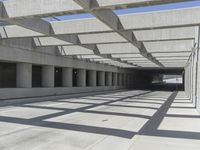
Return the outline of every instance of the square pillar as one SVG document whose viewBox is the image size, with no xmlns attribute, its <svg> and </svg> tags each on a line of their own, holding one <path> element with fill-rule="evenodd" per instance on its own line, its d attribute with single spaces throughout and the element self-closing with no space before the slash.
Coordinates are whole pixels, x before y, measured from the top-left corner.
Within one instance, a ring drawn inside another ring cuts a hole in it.
<svg viewBox="0 0 200 150">
<path fill-rule="evenodd" d="M 62 83 L 63 87 L 72 87 L 73 78 L 72 77 L 72 68 L 63 68 L 62 71 Z"/>
<path fill-rule="evenodd" d="M 86 85 L 86 70 L 84 69 L 78 69 L 77 72 L 77 86 L 80 87 L 85 87 Z"/>
<path fill-rule="evenodd" d="M 118 85 L 118 74 L 117 73 L 113 73 L 113 85 L 116 86 Z"/>
<path fill-rule="evenodd" d="M 119 86 L 122 86 L 123 82 L 122 81 L 122 74 L 121 73 L 117 74 L 119 75 Z"/>
<path fill-rule="evenodd" d="M 96 71 L 92 70 L 90 70 L 88 71 L 89 75 L 88 73 L 89 77 L 89 84 L 88 82 L 89 86 L 96 86 Z"/>
<path fill-rule="evenodd" d="M 106 82 L 106 86 L 112 86 L 112 73 L 110 72 L 106 72 L 106 80 L 105 78 Z"/>
<path fill-rule="evenodd" d="M 42 86 L 45 87 L 54 87 L 55 82 L 54 84 L 55 77 L 54 79 L 55 74 L 54 73 L 54 68 L 55 70 L 54 66 L 42 66 Z"/>
<path fill-rule="evenodd" d="M 98 80 L 97 78 L 98 82 L 98 86 L 105 86 L 105 72 L 103 71 L 98 71 Z"/>
<path fill-rule="evenodd" d="M 18 88 L 31 88 L 32 86 L 32 64 L 26 63 L 17 63 L 16 80 L 16 84 Z"/>
</svg>

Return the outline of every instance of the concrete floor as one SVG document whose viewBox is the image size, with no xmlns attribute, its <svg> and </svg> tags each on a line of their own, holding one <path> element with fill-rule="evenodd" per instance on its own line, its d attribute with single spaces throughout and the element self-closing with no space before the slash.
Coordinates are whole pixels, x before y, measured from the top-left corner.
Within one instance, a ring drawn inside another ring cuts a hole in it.
<svg viewBox="0 0 200 150">
<path fill-rule="evenodd" d="M 15 103 L 14 101 L 0 107 L 0 150 L 59 150 L 148 150 L 200 150 L 200 116 L 193 106 L 189 99 L 186 98 L 184 92 L 172 93 L 173 92 L 129 91 L 122 91 L 120 92 L 105 94 L 99 94 L 92 96 L 85 96 L 77 98 L 73 98 L 52 100 L 47 100 L 41 99 L 36 102 L 27 102 Z"/>
</svg>

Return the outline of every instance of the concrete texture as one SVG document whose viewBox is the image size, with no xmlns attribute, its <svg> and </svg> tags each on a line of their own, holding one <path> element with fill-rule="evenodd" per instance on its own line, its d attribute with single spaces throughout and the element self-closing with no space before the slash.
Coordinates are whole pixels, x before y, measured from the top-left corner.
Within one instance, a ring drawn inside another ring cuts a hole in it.
<svg viewBox="0 0 200 150">
<path fill-rule="evenodd" d="M 53 150 L 57 149 L 62 150 L 70 149 L 71 150 L 108 150 L 112 149 L 119 150 L 158 150 L 162 149 L 167 150 L 198 150 L 200 145 L 199 120 L 200 115 L 186 96 L 184 92 L 163 92 L 159 91 L 155 92 L 147 91 L 117 91 L 119 92 L 99 94 L 91 96 L 85 96 L 73 98 L 65 98 L 53 100 L 49 97 L 45 98 L 39 98 L 34 101 L 27 99 L 24 101 L 15 101 L 2 105 L 1 103 L 0 112 L 0 150 L 42 150 L 46 149 Z"/>
<path fill-rule="evenodd" d="M 32 86 L 32 64 L 24 63 L 18 63 L 17 65 L 16 78 L 17 82 L 16 80 L 17 86 L 19 88 L 31 88 Z"/>
</svg>

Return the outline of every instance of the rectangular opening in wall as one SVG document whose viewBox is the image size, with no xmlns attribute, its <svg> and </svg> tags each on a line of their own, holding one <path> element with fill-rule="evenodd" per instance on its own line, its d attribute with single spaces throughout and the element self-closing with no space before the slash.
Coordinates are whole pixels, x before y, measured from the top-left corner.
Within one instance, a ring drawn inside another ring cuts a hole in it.
<svg viewBox="0 0 200 150">
<path fill-rule="evenodd" d="M 55 87 L 62 87 L 62 68 L 58 67 L 55 67 Z"/>
<path fill-rule="evenodd" d="M 108 72 L 105 72 L 105 86 L 108 86 L 109 85 L 108 80 Z"/>
<path fill-rule="evenodd" d="M 40 66 L 33 65 L 32 68 L 32 87 L 42 87 L 42 67 Z"/>
<path fill-rule="evenodd" d="M 100 86 L 99 79 L 99 73 L 101 72 L 97 71 L 96 74 L 96 85 L 99 86 Z"/>
<path fill-rule="evenodd" d="M 184 87 L 183 82 L 183 78 L 181 74 L 157 74 L 153 76 L 152 85 L 151 83 L 152 87 L 158 88 L 157 87 L 161 88 L 159 89 L 164 89 L 162 88 L 169 90 L 167 89 L 172 90 L 182 90 L 184 89 L 183 85 Z"/>
<path fill-rule="evenodd" d="M 174 91 L 174 90 L 178 91 L 182 91 L 184 90 L 183 77 L 184 70 L 181 68 L 168 68 L 164 69 L 147 69 L 135 70 L 134 75 L 135 80 L 133 82 L 134 88 L 137 89 L 148 90 L 167 91 Z"/>
<path fill-rule="evenodd" d="M 14 63 L 8 63 L 0 62 L 0 88 L 12 88 L 16 87 L 16 64 Z"/>
<path fill-rule="evenodd" d="M 77 69 L 73 69 L 72 73 L 73 71 L 73 77 L 72 75 L 73 81 L 73 87 L 77 87 Z"/>
<path fill-rule="evenodd" d="M 89 83 L 89 70 L 86 70 L 86 86 L 90 86 Z"/>
</svg>

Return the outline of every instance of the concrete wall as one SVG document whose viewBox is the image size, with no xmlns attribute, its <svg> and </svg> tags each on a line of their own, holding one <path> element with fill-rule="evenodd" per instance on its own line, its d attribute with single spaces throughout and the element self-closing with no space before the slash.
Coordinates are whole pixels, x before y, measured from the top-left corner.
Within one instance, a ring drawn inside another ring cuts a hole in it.
<svg viewBox="0 0 200 150">
<path fill-rule="evenodd" d="M 33 97 L 50 96 L 64 95 L 71 94 L 80 93 L 91 92 L 106 91 L 113 90 L 122 89 L 125 87 L 113 86 L 103 86 L 99 87 L 76 87 L 70 88 L 72 87 L 64 88 L 8 88 L 0 89 L 0 100 L 7 99 L 15 99 L 20 98 Z"/>
<path fill-rule="evenodd" d="M 29 97 L 49 96 L 70 94 L 74 93 L 91 92 L 110 90 L 125 88 L 125 84 L 124 86 L 115 85 L 115 86 L 111 84 L 112 78 L 112 73 L 117 73 L 124 74 L 128 72 L 128 70 L 108 65 L 100 64 L 101 63 L 90 62 L 82 60 L 74 59 L 70 57 L 65 57 L 60 55 L 59 50 L 54 47 L 43 47 L 37 48 L 32 45 L 32 40 L 28 39 L 24 40 L 9 40 L 5 42 L 1 40 L 0 51 L 0 61 L 5 62 L 11 62 L 16 64 L 17 68 L 16 74 L 17 78 L 16 77 L 17 88 L 0 88 L 0 99 L 20 98 Z M 38 65 L 42 67 L 42 87 L 38 88 L 32 88 L 32 65 Z M 55 67 L 61 67 L 63 70 L 63 78 L 62 82 L 63 87 L 55 88 L 54 81 L 54 71 Z M 96 82 L 92 80 L 96 80 L 96 71 L 104 72 L 103 73 L 104 76 L 106 71 L 110 76 L 106 80 L 110 83 L 107 87 L 103 84 L 99 86 L 95 86 Z M 76 68 L 80 74 L 77 79 L 78 87 L 72 87 L 72 76 L 68 76 L 71 74 L 73 68 Z M 95 74 L 90 74 L 95 77 L 90 77 L 90 85 L 86 87 L 85 80 L 86 70 L 90 70 L 90 72 L 95 72 Z"/>
<path fill-rule="evenodd" d="M 186 95 L 190 98 L 194 105 L 200 113 L 200 84 L 200 68 L 199 57 L 200 59 L 199 52 L 199 44 L 200 46 L 199 38 L 200 40 L 199 32 L 200 34 L 199 29 L 196 32 L 196 36 L 194 44 L 194 47 L 192 49 L 192 53 L 189 60 L 188 61 L 187 65 L 185 67 L 185 91 Z"/>
</svg>

